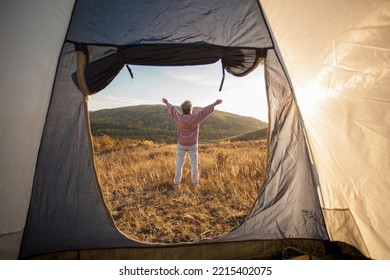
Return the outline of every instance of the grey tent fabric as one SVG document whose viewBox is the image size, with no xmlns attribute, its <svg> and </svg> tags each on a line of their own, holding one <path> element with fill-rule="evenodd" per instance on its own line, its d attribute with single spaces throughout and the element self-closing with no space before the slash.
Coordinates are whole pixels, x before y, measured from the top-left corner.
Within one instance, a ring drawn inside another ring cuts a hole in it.
<svg viewBox="0 0 390 280">
<path fill-rule="evenodd" d="M 316 184 L 313 179 L 309 153 L 306 146 L 305 139 L 294 99 L 287 79 L 274 51 L 269 49 L 265 65 L 266 81 L 270 109 L 269 128 L 269 149 L 266 180 L 257 200 L 254 205 L 251 213 L 243 224 L 238 228 L 220 239 L 223 240 L 250 239 L 282 239 L 295 238 L 329 240 L 326 230 L 317 196 Z"/>
<path fill-rule="evenodd" d="M 100 248 L 110 246 L 130 246 L 137 243 L 129 240 L 116 229 L 105 206 L 94 169 L 92 157 L 92 149 L 89 139 L 89 131 L 85 119 L 83 96 L 70 77 L 75 70 L 75 60 L 74 45 L 69 43 L 63 48 L 43 136 L 37 164 L 30 206 L 21 248 L 20 257 L 24 258 L 42 253 L 79 248 Z"/>
<path fill-rule="evenodd" d="M 151 53 L 154 59 L 137 52 L 131 52 L 132 60 L 141 65 L 153 65 L 155 58 L 174 66 L 176 57 L 161 56 L 167 48 L 170 53 L 179 42 L 185 44 L 183 51 L 189 60 L 180 63 L 202 64 L 222 57 L 227 68 L 238 75 L 243 75 L 255 66 L 259 57 L 264 56 L 262 50 L 272 48 L 272 43 L 257 1 L 206 1 L 193 6 L 190 1 L 170 2 L 121 1 L 115 5 L 108 5 L 109 1 L 77 1 L 68 36 L 62 52 L 38 158 L 30 205 L 21 249 L 20 258 L 26 258 L 40 254 L 60 251 L 84 249 L 157 246 L 134 241 L 121 234 L 114 225 L 102 197 L 93 164 L 93 156 L 86 119 L 88 113 L 84 106 L 84 97 L 77 86 L 75 49 L 81 46 L 88 49 L 89 64 L 85 74 L 95 92 L 107 85 L 126 62 L 125 52 L 117 52 L 130 47 L 144 51 L 152 44 Z M 268 95 L 271 108 L 268 168 L 265 185 L 248 218 L 239 228 L 220 238 L 203 242 L 207 243 L 233 241 L 297 238 L 328 240 L 311 172 L 311 167 L 303 133 L 290 87 L 274 51 L 269 49 L 266 61 Z M 198 49 L 207 50 L 207 57 L 197 54 Z M 249 64 L 241 68 L 242 57 L 250 57 L 244 64 Z M 217 50 L 217 56 L 210 56 L 209 50 Z M 232 52 L 230 58 L 222 53 L 227 50 Z M 107 77 L 104 72 L 107 68 L 111 71 Z M 195 55 L 190 55 L 192 49 Z"/>
<path fill-rule="evenodd" d="M 114 6 L 110 0 L 78 0 L 76 5 L 67 37 L 69 41 L 89 44 L 108 45 L 136 45 L 161 43 L 196 44 L 211 44 L 219 46 L 250 48 L 270 48 L 272 44 L 267 27 L 261 14 L 260 6 L 257 1 L 230 0 L 226 1 L 214 0 L 202 1 L 184 0 L 178 1 L 164 0 L 156 1 L 135 0 L 131 1 L 121 0 L 115 1 Z"/>
</svg>

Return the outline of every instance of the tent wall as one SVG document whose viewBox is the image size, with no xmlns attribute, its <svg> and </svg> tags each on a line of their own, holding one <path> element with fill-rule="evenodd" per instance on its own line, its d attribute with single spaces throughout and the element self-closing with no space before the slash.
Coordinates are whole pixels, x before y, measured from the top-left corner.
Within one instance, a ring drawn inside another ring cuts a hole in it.
<svg viewBox="0 0 390 280">
<path fill-rule="evenodd" d="M 63 48 L 43 135 L 39 154 L 28 216 L 21 249 L 21 258 L 32 255 L 78 248 L 99 248 L 129 246 L 143 246 L 128 239 L 117 230 L 105 205 L 95 172 L 93 162 L 92 147 L 89 136 L 90 131 L 85 116 L 84 96 L 77 87 L 71 75 L 76 72 L 75 46 L 71 43 L 66 43 Z"/>
<path fill-rule="evenodd" d="M 320 183 L 319 194 L 328 231 L 332 240 L 343 241 L 355 246 L 366 255 L 372 258 L 390 259 L 390 208 L 386 206 L 390 200 L 390 178 L 388 172 L 390 168 L 390 131 L 389 127 L 390 113 L 389 107 L 390 101 L 390 2 L 385 0 L 314 1 L 308 0 L 285 1 L 281 0 L 265 0 L 261 3 L 293 85 L 300 110 L 302 114 Z"/>
<path fill-rule="evenodd" d="M 0 5 L 0 26 L 1 48 L 0 58 L 1 62 L 0 73 L 1 92 L 0 113 L 0 145 L 1 149 L 0 168 L 0 259 L 8 259 L 17 257 L 28 208 L 36 160 L 51 92 L 58 59 L 68 26 L 75 1 L 52 1 L 48 0 L 34 1 L 21 1 L 1 0 Z"/>
</svg>

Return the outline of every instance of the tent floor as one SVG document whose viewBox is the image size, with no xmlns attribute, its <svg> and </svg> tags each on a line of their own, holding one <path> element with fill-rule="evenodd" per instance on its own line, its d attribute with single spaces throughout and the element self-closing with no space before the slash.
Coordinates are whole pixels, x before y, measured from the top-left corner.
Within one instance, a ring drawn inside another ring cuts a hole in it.
<svg viewBox="0 0 390 280">
<path fill-rule="evenodd" d="M 37 255 L 29 259 L 33 259 L 96 260 L 125 260 L 129 259 L 146 260 L 158 259 L 159 260 L 191 260 L 226 259 L 262 259 L 277 260 L 298 259 L 337 260 L 368 259 L 356 249 L 348 244 L 335 242 L 312 240 L 304 240 L 292 239 L 290 240 L 268 240 L 246 241 L 219 243 L 203 243 L 181 244 L 166 246 L 154 246 L 150 243 L 148 247 L 130 248 L 110 248 L 73 250 Z"/>
</svg>

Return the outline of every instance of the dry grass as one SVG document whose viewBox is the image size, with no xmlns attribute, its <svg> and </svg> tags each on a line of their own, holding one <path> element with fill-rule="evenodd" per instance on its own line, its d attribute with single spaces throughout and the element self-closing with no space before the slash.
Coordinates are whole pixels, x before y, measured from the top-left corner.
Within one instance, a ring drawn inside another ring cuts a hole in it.
<svg viewBox="0 0 390 280">
<path fill-rule="evenodd" d="M 101 146 L 96 140 L 97 148 L 95 159 L 99 178 L 106 203 L 118 228 L 129 237 L 146 242 L 160 242 L 167 243 L 190 242 L 217 237 L 230 231 L 241 223 L 248 214 L 256 197 L 264 179 L 266 151 L 265 141 L 238 142 L 226 142 L 215 144 L 205 144 L 199 146 L 199 165 L 201 177 L 200 184 L 194 188 L 191 183 L 189 161 L 186 157 L 183 173 L 183 182 L 176 192 L 172 187 L 176 157 L 176 145 L 156 144 L 148 141 L 140 142 L 123 141 L 110 143 L 109 148 L 101 150 Z"/>
</svg>

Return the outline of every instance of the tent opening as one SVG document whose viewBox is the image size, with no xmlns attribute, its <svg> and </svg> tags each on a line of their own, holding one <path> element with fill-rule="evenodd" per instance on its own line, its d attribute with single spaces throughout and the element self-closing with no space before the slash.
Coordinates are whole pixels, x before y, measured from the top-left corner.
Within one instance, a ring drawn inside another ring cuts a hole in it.
<svg viewBox="0 0 390 280">
<path fill-rule="evenodd" d="M 265 173 L 267 146 L 268 115 L 264 81 L 264 70 L 262 65 L 245 77 L 226 76 L 222 92 L 218 92 L 222 76 L 221 63 L 200 66 L 170 67 L 131 66 L 132 78 L 125 66 L 107 88 L 90 98 L 88 103 L 94 148 L 95 166 L 105 202 L 118 229 L 131 238 L 145 242 L 171 243 L 192 242 L 218 237 L 230 231 L 241 224 L 249 213 L 263 183 Z M 178 190 L 173 190 L 173 179 L 175 171 L 177 142 L 177 132 L 175 124 L 160 99 L 165 98 L 180 110 L 180 104 L 187 99 L 192 101 L 195 112 L 221 98 L 224 102 L 215 108 L 214 112 L 200 124 L 199 147 L 199 163 L 200 183 L 194 187 L 191 181 L 191 170 L 188 154 L 185 159 L 181 183 Z"/>
</svg>

